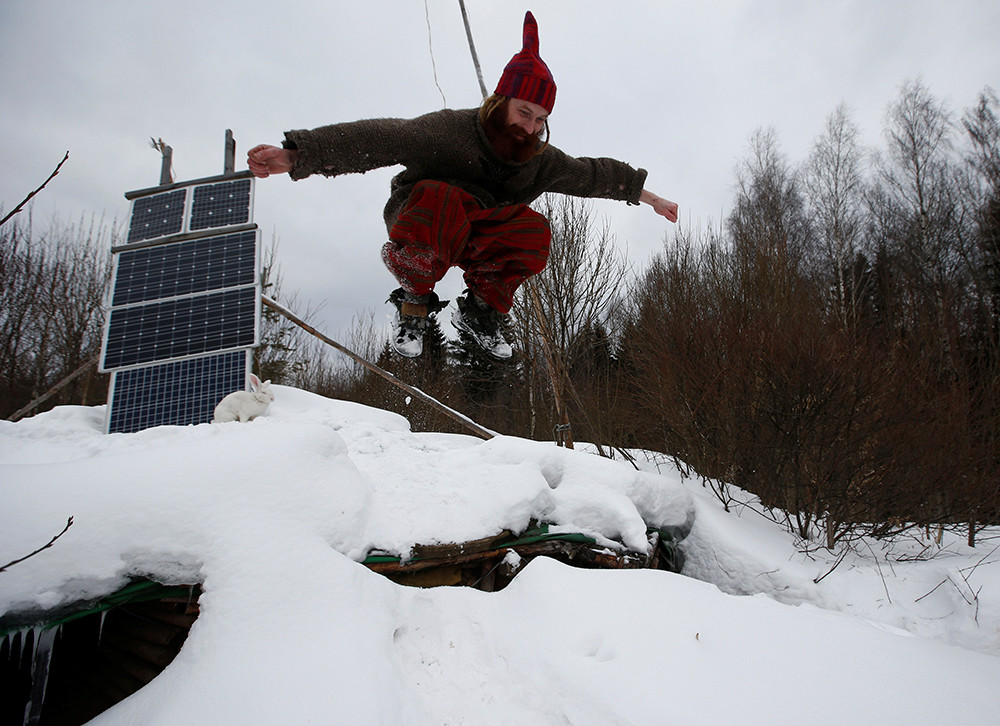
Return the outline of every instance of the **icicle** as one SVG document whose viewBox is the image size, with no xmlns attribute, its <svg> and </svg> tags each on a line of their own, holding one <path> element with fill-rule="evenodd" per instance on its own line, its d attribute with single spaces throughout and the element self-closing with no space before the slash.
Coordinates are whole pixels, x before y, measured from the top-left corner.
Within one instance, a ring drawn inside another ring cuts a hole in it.
<svg viewBox="0 0 1000 726">
<path fill-rule="evenodd" d="M 18 653 L 19 664 L 23 665 L 27 653 L 27 660 L 29 665 L 33 659 L 37 628 L 33 628 L 25 629 L 20 632 L 21 639 L 20 646 Z"/>
<path fill-rule="evenodd" d="M 16 667 L 19 672 L 26 667 L 30 667 L 33 662 L 35 637 L 37 628 L 30 628 L 21 630 L 15 634 L 11 641 L 11 653 L 12 657 L 16 657 Z M 23 723 L 27 724 L 31 708 L 31 701 L 30 697 L 24 707 L 23 718 Z M 31 654 L 27 664 L 25 662 L 25 656 L 26 652 Z"/>
<path fill-rule="evenodd" d="M 19 668 L 22 646 L 22 633 L 18 630 L 5 635 L 0 646 L 0 652 L 2 652 L 5 644 L 7 651 L 7 661 L 14 664 Z"/>
<path fill-rule="evenodd" d="M 34 630 L 23 630 L 19 633 L 20 639 L 17 654 L 19 668 L 24 666 L 25 654 L 28 651 L 29 657 L 28 661 L 30 664 L 30 655 L 33 654 Z"/>
<path fill-rule="evenodd" d="M 33 632 L 34 638 L 32 656 L 32 686 L 30 699 L 25 709 L 24 726 L 37 726 L 41 718 L 54 643 L 60 628 L 56 627 L 50 628 L 34 627 Z"/>
</svg>

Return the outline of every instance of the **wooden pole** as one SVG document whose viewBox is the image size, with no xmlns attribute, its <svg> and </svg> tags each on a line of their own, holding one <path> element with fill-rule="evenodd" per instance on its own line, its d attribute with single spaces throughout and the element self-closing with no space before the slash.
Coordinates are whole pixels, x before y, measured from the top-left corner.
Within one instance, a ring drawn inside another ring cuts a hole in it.
<svg viewBox="0 0 1000 726">
<path fill-rule="evenodd" d="M 265 296 L 261 302 L 322 341 L 344 354 L 356 362 L 413 396 L 423 401 L 462 425 L 481 438 L 488 440 L 496 436 L 497 434 L 479 425 L 463 414 L 447 406 L 420 390 L 402 381 L 393 375 L 320 332 L 283 306 Z"/>
<path fill-rule="evenodd" d="M 16 411 L 8 417 L 8 421 L 17 421 L 27 413 L 57 393 L 68 384 L 91 367 L 96 365 L 100 356 L 98 354 L 87 359 L 81 366 L 58 382 L 50 389 L 20 409 Z"/>
<path fill-rule="evenodd" d="M 470 25 L 465 5 L 464 0 L 459 0 L 459 3 L 463 19 L 471 53 L 482 95 L 484 99 L 488 96 L 487 89 L 485 85 L 478 57 L 474 44 Z"/>
</svg>

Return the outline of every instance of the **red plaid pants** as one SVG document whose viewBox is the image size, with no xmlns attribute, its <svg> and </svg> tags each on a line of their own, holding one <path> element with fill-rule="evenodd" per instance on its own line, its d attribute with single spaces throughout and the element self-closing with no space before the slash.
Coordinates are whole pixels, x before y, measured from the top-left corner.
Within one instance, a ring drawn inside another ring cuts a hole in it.
<svg viewBox="0 0 1000 726">
<path fill-rule="evenodd" d="M 439 181 L 422 181 L 416 184 L 403 210 L 389 232 L 389 240 L 382 249 L 383 261 L 404 289 L 416 295 L 428 294 L 453 265 L 463 269 L 466 286 L 480 298 L 505 315 L 512 305 L 514 293 L 521 283 L 544 268 L 548 258 L 551 234 L 547 219 L 527 206 L 520 204 L 484 209 L 470 194 L 459 188 Z"/>
</svg>

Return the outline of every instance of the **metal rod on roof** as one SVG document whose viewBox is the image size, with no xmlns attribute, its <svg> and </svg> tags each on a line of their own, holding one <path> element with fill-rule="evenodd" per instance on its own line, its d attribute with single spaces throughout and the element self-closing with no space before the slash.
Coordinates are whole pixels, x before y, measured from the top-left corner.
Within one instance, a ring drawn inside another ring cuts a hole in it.
<svg viewBox="0 0 1000 726">
<path fill-rule="evenodd" d="M 160 148 L 162 157 L 160 180 L 160 185 L 167 185 L 173 182 L 171 171 L 172 165 L 172 147 L 161 142 Z"/>
<path fill-rule="evenodd" d="M 234 136 L 231 129 L 226 129 L 224 171 L 224 175 L 232 175 L 235 171 L 235 163 L 236 145 Z"/>
<path fill-rule="evenodd" d="M 487 440 L 496 437 L 495 433 L 479 425 L 463 414 L 449 407 L 415 387 L 408 384 L 354 352 L 323 334 L 307 323 L 283 306 L 263 295 L 261 302 L 311 334 L 399 388 L 423 401 L 465 427 L 477 436 Z"/>
</svg>

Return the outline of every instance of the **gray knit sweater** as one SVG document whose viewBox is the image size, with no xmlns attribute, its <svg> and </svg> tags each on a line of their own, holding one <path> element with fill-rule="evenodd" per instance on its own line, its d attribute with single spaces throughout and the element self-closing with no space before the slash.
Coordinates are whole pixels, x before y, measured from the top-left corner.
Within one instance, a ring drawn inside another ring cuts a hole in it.
<svg viewBox="0 0 1000 726">
<path fill-rule="evenodd" d="M 422 180 L 437 180 L 457 186 L 470 193 L 485 207 L 532 202 L 546 192 L 619 200 L 637 204 L 648 172 L 610 158 L 572 157 L 550 145 L 541 153 L 524 163 L 505 162 L 496 155 L 478 119 L 478 109 L 436 111 L 413 119 L 379 119 L 335 124 L 311 130 L 286 131 L 284 146 L 298 150 L 300 156 L 290 175 L 295 180 L 319 173 L 328 176 L 357 173 L 399 164 L 406 168 L 391 181 L 391 195 L 384 211 L 385 223 L 391 228 L 415 184 Z"/>
</svg>

